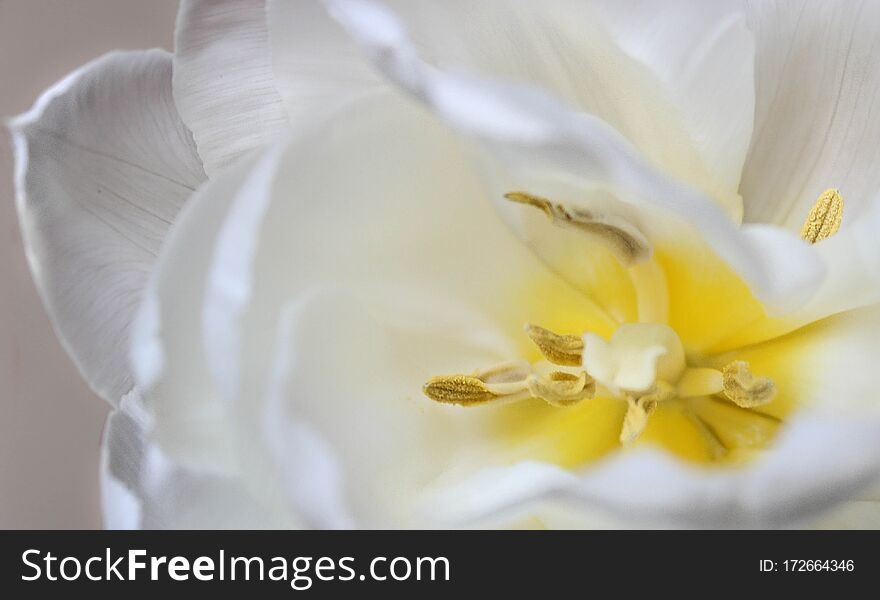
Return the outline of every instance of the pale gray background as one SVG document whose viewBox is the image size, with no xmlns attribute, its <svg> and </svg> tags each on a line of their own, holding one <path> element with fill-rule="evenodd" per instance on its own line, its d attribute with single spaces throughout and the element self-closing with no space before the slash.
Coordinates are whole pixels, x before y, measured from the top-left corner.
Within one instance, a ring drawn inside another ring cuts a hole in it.
<svg viewBox="0 0 880 600">
<path fill-rule="evenodd" d="M 0 528 L 92 528 L 100 526 L 98 482 L 97 476 L 100 436 L 107 407 L 87 387 L 56 339 L 25 264 L 14 204 L 11 151 L 7 131 L 0 132 Z M 113 48 L 171 47 L 177 0 L 0 0 L 0 119 L 26 111 L 40 92 L 73 69 Z"/>
</svg>

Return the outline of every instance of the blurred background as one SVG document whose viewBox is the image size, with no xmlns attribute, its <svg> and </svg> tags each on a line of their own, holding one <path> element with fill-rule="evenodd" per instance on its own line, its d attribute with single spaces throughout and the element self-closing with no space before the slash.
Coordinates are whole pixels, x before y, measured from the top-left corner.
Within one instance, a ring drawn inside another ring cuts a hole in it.
<svg viewBox="0 0 880 600">
<path fill-rule="evenodd" d="M 99 441 L 107 408 L 104 402 L 90 392 L 56 339 L 26 266 L 16 215 L 12 179 L 13 161 L 8 132 L 0 132 L 0 335 L 0 528 L 100 528 L 98 477 Z M 0 120 L 27 110 L 42 91 L 74 68 L 114 48 L 172 47 L 177 0 L 0 0 Z"/>
</svg>

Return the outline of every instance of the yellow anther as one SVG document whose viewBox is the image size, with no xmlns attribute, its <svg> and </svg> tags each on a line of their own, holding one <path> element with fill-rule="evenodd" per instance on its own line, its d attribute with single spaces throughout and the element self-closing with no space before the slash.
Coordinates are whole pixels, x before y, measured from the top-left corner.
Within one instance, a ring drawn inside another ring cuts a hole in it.
<svg viewBox="0 0 880 600">
<path fill-rule="evenodd" d="M 505 198 L 513 202 L 529 205 L 541 210 L 551 219 L 558 218 L 562 218 L 561 205 L 553 203 L 547 199 L 522 192 L 511 192 L 504 195 Z"/>
<path fill-rule="evenodd" d="M 592 398 L 595 393 L 595 382 L 583 372 L 575 374 L 559 371 L 553 371 L 546 377 L 533 376 L 529 378 L 529 391 L 535 397 L 542 399 L 551 405 L 561 407 L 573 405 L 582 400 Z"/>
<path fill-rule="evenodd" d="M 838 190 L 834 189 L 829 189 L 821 194 L 811 209 L 800 234 L 802 238 L 812 244 L 824 240 L 837 232 L 841 224 L 844 202 Z"/>
<path fill-rule="evenodd" d="M 769 403 L 775 397 L 776 387 L 773 381 L 766 377 L 756 377 L 751 374 L 748 363 L 744 361 L 734 361 L 724 367 L 722 372 L 723 378 L 723 390 L 726 397 L 742 408 L 752 408 Z"/>
<path fill-rule="evenodd" d="M 432 400 L 443 403 L 469 406 L 489 402 L 499 397 L 489 390 L 485 382 L 473 376 L 461 375 L 433 376 L 423 387 L 424 394 Z"/>
<path fill-rule="evenodd" d="M 618 216 L 599 214 L 583 208 L 568 205 L 524 192 L 509 192 L 504 197 L 510 201 L 535 207 L 542 211 L 555 223 L 572 227 L 581 231 L 598 237 L 613 251 L 621 262 L 628 266 L 649 259 L 651 254 L 651 245 L 638 228 L 625 219 Z"/>
<path fill-rule="evenodd" d="M 581 337 L 567 334 L 561 335 L 539 326 L 529 324 L 525 329 L 527 334 L 545 358 L 554 364 L 566 366 L 581 366 L 584 344 Z"/>
</svg>

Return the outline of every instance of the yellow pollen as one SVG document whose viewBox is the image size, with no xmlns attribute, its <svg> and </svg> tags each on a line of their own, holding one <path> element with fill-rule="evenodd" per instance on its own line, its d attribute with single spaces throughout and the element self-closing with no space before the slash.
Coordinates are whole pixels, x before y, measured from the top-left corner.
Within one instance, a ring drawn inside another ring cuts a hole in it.
<svg viewBox="0 0 880 600">
<path fill-rule="evenodd" d="M 556 371 L 545 377 L 531 376 L 528 381 L 530 391 L 533 396 L 542 399 L 551 405 L 560 407 L 569 406 L 586 399 L 592 398 L 595 393 L 595 381 L 584 372 L 575 375 L 567 372 Z"/>
<path fill-rule="evenodd" d="M 484 382 L 476 377 L 464 375 L 453 375 L 449 376 L 434 376 L 423 387 L 423 392 L 428 398 L 441 403 L 464 405 L 474 405 L 484 403 L 496 399 L 497 395 L 490 391 Z"/>
<path fill-rule="evenodd" d="M 558 365 L 579 367 L 582 363 L 582 354 L 584 347 L 583 339 L 579 336 L 568 334 L 561 335 L 539 326 L 529 324 L 525 329 L 528 336 L 547 360 Z"/>
<path fill-rule="evenodd" d="M 509 192 L 503 196 L 513 202 L 529 205 L 543 211 L 549 219 L 560 218 L 565 218 L 562 206 L 554 203 L 544 198 L 526 193 L 522 192 Z"/>
<path fill-rule="evenodd" d="M 834 189 L 828 189 L 821 194 L 811 209 L 800 234 L 802 238 L 812 244 L 826 239 L 838 231 L 842 220 L 844 202 L 838 190 Z"/>
<path fill-rule="evenodd" d="M 724 367 L 722 372 L 723 378 L 723 390 L 726 397 L 742 408 L 752 408 L 769 403 L 774 397 L 776 393 L 775 383 L 767 377 L 756 377 L 751 374 L 748 363 L 744 361 L 734 361 Z"/>
</svg>

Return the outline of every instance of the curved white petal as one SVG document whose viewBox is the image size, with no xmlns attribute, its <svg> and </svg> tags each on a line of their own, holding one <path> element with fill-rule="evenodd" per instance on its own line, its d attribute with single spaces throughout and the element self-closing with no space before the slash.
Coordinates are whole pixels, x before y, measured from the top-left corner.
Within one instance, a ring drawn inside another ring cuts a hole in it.
<svg viewBox="0 0 880 600">
<path fill-rule="evenodd" d="M 387 86 L 336 23 L 331 20 L 318 0 L 184 0 L 180 5 L 175 38 L 174 95 L 182 116 L 192 131 L 210 177 L 239 158 L 272 142 L 292 129 L 297 131 L 313 122 Z"/>
<path fill-rule="evenodd" d="M 574 513 L 583 504 L 597 506 L 620 518 L 669 526 L 745 528 L 767 528 L 802 523 L 876 483 L 880 477 L 880 420 L 837 416 L 827 413 L 802 414 L 790 423 L 777 443 L 755 465 L 731 470 L 706 470 L 686 465 L 658 452 L 644 450 L 621 454 L 582 474 L 573 473 L 543 463 L 525 463 L 487 471 L 457 487 L 444 490 L 425 502 L 425 513 L 436 515 L 444 514 L 449 526 L 473 523 L 502 513 L 514 518 L 549 500 L 566 503 Z"/>
<path fill-rule="evenodd" d="M 283 477 L 292 509 L 308 517 L 311 526 L 328 527 L 426 526 L 431 521 L 413 522 L 411 504 L 420 486 L 441 472 L 453 449 L 454 440 L 463 438 L 451 429 L 442 409 L 416 394 L 427 375 L 421 363 L 428 352 L 415 332 L 398 331 L 370 313 L 370 305 L 357 298 L 356 292 L 342 288 L 314 288 L 287 305 L 282 318 L 263 431 L 270 446 L 273 459 Z M 462 359 L 442 347 L 429 351 L 435 357 Z M 416 356 L 403 355 L 407 349 Z"/>
<path fill-rule="evenodd" d="M 516 297 L 501 297 L 497 292 L 498 282 L 548 281 L 544 267 L 502 227 L 485 198 L 485 193 L 457 144 L 439 126 L 404 98 L 389 96 L 363 105 L 357 113 L 341 114 L 297 138 L 289 147 L 278 145 L 251 171 L 218 234 L 205 304 L 205 331 L 207 346 L 219 350 L 209 358 L 220 389 L 233 398 L 241 383 L 237 361 L 256 360 L 267 352 L 263 347 L 239 356 L 221 350 L 246 344 L 241 335 L 245 318 L 255 320 L 247 325 L 259 331 L 272 330 L 282 304 L 311 285 L 344 282 L 359 288 L 420 289 L 424 295 L 433 290 L 437 299 L 453 297 L 493 315 L 507 318 Z M 276 256 L 305 256 L 280 279 L 274 273 Z M 451 244 L 448 236 L 455 233 L 463 243 Z M 593 310 L 585 298 L 585 315 Z"/>
<path fill-rule="evenodd" d="M 157 444 L 185 468 L 228 475 L 236 471 L 232 449 L 234 443 L 227 412 L 222 404 L 215 402 L 216 396 L 203 343 L 201 315 L 204 292 L 218 230 L 254 162 L 246 159 L 224 171 L 196 192 L 180 214 L 168 237 L 144 292 L 144 298 L 133 324 L 129 357 L 135 380 L 147 404 L 163 425 L 153 433 Z M 170 410 L 165 399 L 173 396 L 166 389 L 177 391 L 187 399 Z"/>
<path fill-rule="evenodd" d="M 519 355 L 510 334 L 528 340 L 520 328 L 530 320 L 554 325 L 560 307 L 593 323 L 593 328 L 610 335 L 612 323 L 586 298 L 555 277 L 499 221 L 456 141 L 427 113 L 406 98 L 390 96 L 342 114 L 268 150 L 256 164 L 234 168 L 200 190 L 180 219 L 166 246 L 139 323 L 133 354 L 148 402 L 155 410 L 157 442 L 173 459 L 187 465 L 245 478 L 251 490 L 285 490 L 291 505 L 310 522 L 335 527 L 346 521 L 322 512 L 333 503 L 313 503 L 287 476 L 332 471 L 333 460 L 320 457 L 323 437 L 348 443 L 359 439 L 345 436 L 358 424 L 368 425 L 384 410 L 374 399 L 386 393 L 384 403 L 401 400 L 401 380 L 410 398 L 398 409 L 402 415 L 432 406 L 417 390 L 432 373 L 468 369 Z M 353 289 L 354 301 L 366 303 L 374 328 L 330 311 L 328 301 L 308 308 L 322 315 L 287 322 L 301 298 L 323 284 Z M 385 449 L 400 449 L 399 439 L 415 428 L 370 427 L 369 431 L 386 432 L 374 443 L 345 446 L 346 476 Z M 395 366 L 366 332 L 392 325 L 408 331 L 409 350 L 401 354 L 408 377 L 389 376 Z M 334 478 L 313 478 L 325 498 L 333 498 Z M 370 522 L 380 519 L 361 504 L 345 509 Z M 325 467 L 309 471 L 295 460 L 303 453 Z M 362 482 L 372 473 L 368 467 L 355 470 L 353 481 Z M 351 408 L 328 427 L 326 415 Z M 523 292 L 526 284 L 542 291 L 539 297 Z M 334 380 L 335 356 L 344 377 Z M 253 441 L 269 439 L 268 447 Z M 317 419 L 322 428 L 312 435 Z"/>
<path fill-rule="evenodd" d="M 580 111 L 596 115 L 617 129 L 652 162 L 708 192 L 736 220 L 741 219 L 741 201 L 736 192 L 753 122 L 753 42 L 734 1 L 702 3 L 685 0 L 669 3 L 554 0 L 538 3 L 527 0 L 444 0 L 391 0 L 387 3 L 401 17 L 421 54 L 446 71 L 460 70 L 476 76 L 520 82 L 540 88 Z"/>
<path fill-rule="evenodd" d="M 245 154 L 270 142 L 288 127 L 287 116 L 275 84 L 266 19 L 265 0 L 184 0 L 180 5 L 175 36 L 174 77 L 174 97 L 184 121 L 192 131 L 205 165 L 206 172 L 213 177 L 217 171 Z"/>
<path fill-rule="evenodd" d="M 17 204 L 29 262 L 42 296 L 62 342 L 94 390 L 114 405 L 131 387 L 131 377 L 125 359 L 129 327 L 147 277 L 166 232 L 181 206 L 205 177 L 189 132 L 178 117 L 171 93 L 171 56 L 162 50 L 111 53 L 78 70 L 45 92 L 30 111 L 9 123 L 15 144 Z"/>
<path fill-rule="evenodd" d="M 754 38 L 747 26 L 740 0 L 706 1 L 700 0 L 677 0 L 660 3 L 650 0 L 597 0 L 598 13 L 608 25 L 616 42 L 628 53 L 650 67 L 664 85 L 691 139 L 711 171 L 733 190 L 738 188 L 751 137 L 754 117 Z"/>
<path fill-rule="evenodd" d="M 880 31 L 880 4 L 871 1 L 803 0 L 794 1 L 745 1 L 749 23 L 756 35 L 756 103 L 755 130 L 740 189 L 744 199 L 747 221 L 777 223 L 795 231 L 800 229 L 813 202 L 827 188 L 839 188 L 846 201 L 844 227 L 860 214 L 868 210 L 880 190 L 880 113 L 876 106 L 880 98 L 880 55 L 876 46 Z"/>
<path fill-rule="evenodd" d="M 104 524 L 107 529 L 245 529 L 290 527 L 296 525 L 291 516 L 274 512 L 253 498 L 236 480 L 186 469 L 169 461 L 161 450 L 149 440 L 150 419 L 134 389 L 107 418 L 102 446 L 101 477 Z"/>
<path fill-rule="evenodd" d="M 290 120 L 295 130 L 348 106 L 367 96 L 385 91 L 389 85 L 366 59 L 341 27 L 330 18 L 319 0 L 292 1 L 286 0 L 266 0 L 266 16 L 276 85 Z"/>
<path fill-rule="evenodd" d="M 657 170 L 617 131 L 593 115 L 572 112 L 548 96 L 531 88 L 442 72 L 420 60 L 399 20 L 381 5 L 365 0 L 326 0 L 331 11 L 365 47 L 378 66 L 393 80 L 428 105 L 438 116 L 463 133 L 476 138 L 485 146 L 483 155 L 495 169 L 493 185 L 497 194 L 512 190 L 523 190 L 560 200 L 578 202 L 577 194 L 598 187 L 609 188 L 624 201 L 652 209 L 663 209 L 695 225 L 713 248 L 748 282 L 759 297 L 778 308 L 789 308 L 807 300 L 824 274 L 824 265 L 814 251 L 791 233 L 763 226 L 750 226 L 739 229 L 715 203 L 701 193 Z"/>
<path fill-rule="evenodd" d="M 880 227 L 880 196 L 872 200 L 871 205 L 847 227 L 831 237 L 812 247 L 826 266 L 826 273 L 807 303 L 782 318 L 770 321 L 761 320 L 740 331 L 724 344 L 724 348 L 752 345 L 785 335 L 809 324 L 850 311 L 872 307 L 880 303 L 880 237 L 876 234 Z"/>
<path fill-rule="evenodd" d="M 138 529 L 142 520 L 142 505 L 139 497 L 142 496 L 141 471 L 144 460 L 144 431 L 147 426 L 147 418 L 140 404 L 140 399 L 136 391 L 132 390 L 120 400 L 119 407 L 110 413 L 106 420 L 102 438 L 100 471 L 101 485 L 101 502 L 104 525 L 106 529 Z"/>
<path fill-rule="evenodd" d="M 846 228 L 814 247 L 827 267 L 825 278 L 812 299 L 796 313 L 795 323 L 807 323 L 848 310 L 866 307 L 880 303 L 880 237 L 876 234 L 880 228 L 880 191 L 869 202 L 869 206 Z"/>
</svg>

